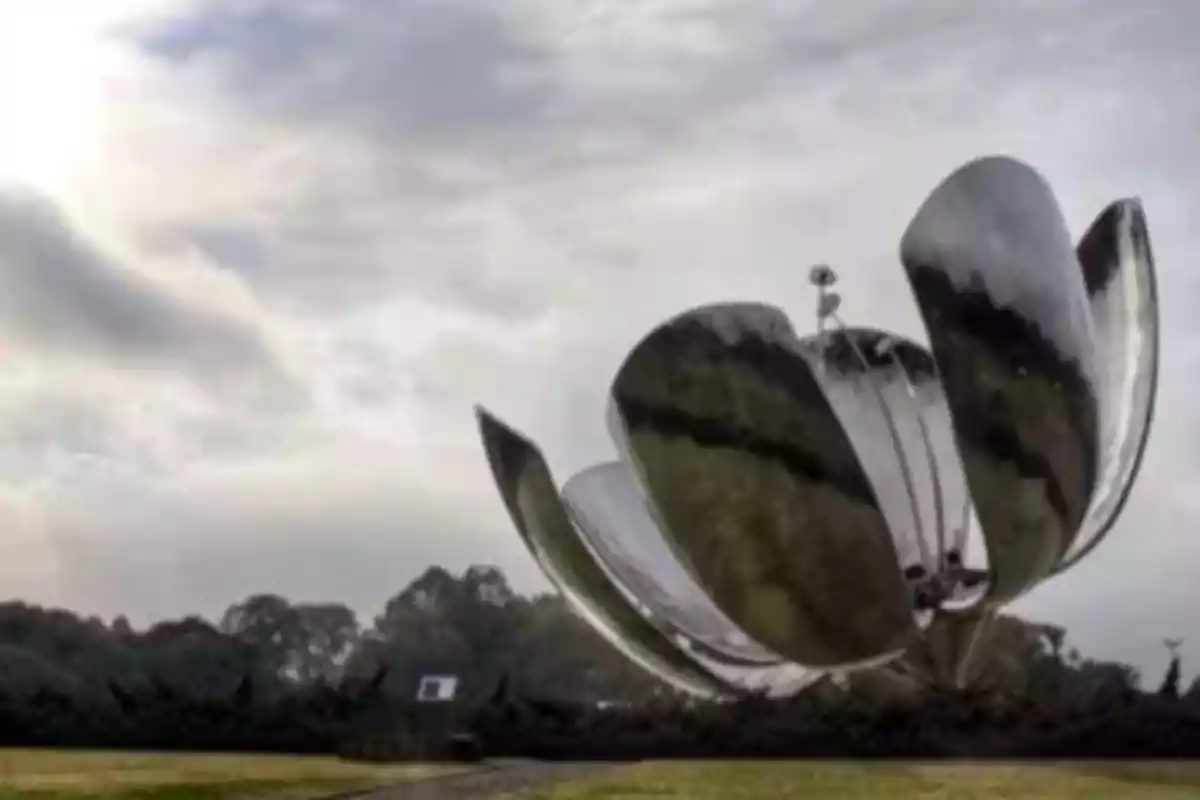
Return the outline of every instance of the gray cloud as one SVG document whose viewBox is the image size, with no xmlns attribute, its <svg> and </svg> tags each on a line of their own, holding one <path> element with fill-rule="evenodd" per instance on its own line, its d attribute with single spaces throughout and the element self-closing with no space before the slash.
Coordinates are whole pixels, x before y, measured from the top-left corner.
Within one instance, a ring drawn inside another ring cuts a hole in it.
<svg viewBox="0 0 1200 800">
<path fill-rule="evenodd" d="M 0 261 L 5 265 L 0 277 L 0 326 L 32 346 L 62 352 L 128 360 L 203 374 L 205 380 L 249 375 L 283 380 L 283 375 L 262 335 L 253 326 L 200 306 L 193 306 L 114 264 L 70 228 L 52 204 L 29 194 L 10 193 L 0 196 Z"/>
<path fill-rule="evenodd" d="M 872 146 L 881 134 L 908 138 L 915 129 L 957 131 L 1000 113 L 1056 116 L 1060 92 L 1111 115 L 1125 115 L 1126 87 L 1152 85 L 1178 102 L 1190 102 L 1160 74 L 1186 56 L 1188 21 L 1200 17 L 1193 9 L 1137 8 L 1095 0 L 1073 4 L 1017 3 L 974 8 L 951 2 L 925 3 L 917 13 L 909 2 L 874 0 L 840 10 L 800 3 L 655 2 L 624 12 L 602 1 L 565 8 L 536 0 L 407 2 L 346 12 L 322 1 L 206 4 L 139 32 L 140 47 L 184 72 L 210 76 L 224 100 L 248 115 L 309 131 L 343 130 L 344 137 L 321 138 L 310 155 L 318 175 L 284 202 L 269 232 L 204 220 L 171 234 L 210 252 L 222 266 L 244 275 L 263 296 L 303 302 L 310 308 L 376 303 L 394 290 L 500 317 L 526 319 L 546 313 L 569 271 L 594 284 L 648 260 L 646 246 L 623 226 L 626 213 L 595 203 L 602 196 L 619 205 L 648 164 L 691 151 L 700 156 L 739 115 L 754 118 L 764 102 L 788 104 L 786 124 L 756 125 L 750 133 L 761 153 L 807 160 L 827 150 L 861 151 L 859 165 L 836 160 L 846 189 L 883 168 L 897 148 Z M 516 229 L 561 273 L 495 269 L 496 255 Z M 810 212 L 790 199 L 766 214 Z M 694 179 L 703 184 L 707 165 L 697 160 Z M 1020 107 L 1029 96 L 1054 106 Z M 874 130 L 880 119 L 894 120 L 886 133 Z M 345 156 L 342 147 L 365 152 L 359 160 Z M 844 140 L 831 142 L 831 117 Z"/>
<path fill-rule="evenodd" d="M 1049 4 L 1025 0 L 977 8 L 940 0 L 915 8 L 909 0 L 872 0 L 841 9 L 777 0 L 747 5 L 718 2 L 650 2 L 631 12 L 600 0 L 565 9 L 537 0 L 516 0 L 500 5 L 472 0 L 414 0 L 347 13 L 319 0 L 270 0 L 249 7 L 227 0 L 205 4 L 140 32 L 140 44 L 148 53 L 184 65 L 220 59 L 222 84 L 234 100 L 254 105 L 255 113 L 345 125 L 401 148 L 409 136 L 436 153 L 485 141 L 525 170 L 532 159 L 547 168 L 575 167 L 595 154 L 603 161 L 609 150 L 592 153 L 578 139 L 597 133 L 584 125 L 633 134 L 640 145 L 666 150 L 680 143 L 671 137 L 710 122 L 714 116 L 777 91 L 833 93 L 842 111 L 882 102 L 897 110 L 921 94 L 926 111 L 957 117 L 995 103 L 998 95 L 1027 88 L 1030 81 L 1071 80 L 1075 91 L 1106 81 L 1127 85 L 1190 51 L 1190 31 L 1200 19 L 1200 9 L 1160 6 L 1135 7 L 1104 0 Z M 967 94 L 942 91 L 926 82 L 955 80 L 986 81 L 988 89 Z"/>
<path fill-rule="evenodd" d="M 58 562 L 61 598 L 75 606 L 93 608 L 105 613 L 131 612 L 140 620 L 197 611 L 217 615 L 230 601 L 253 591 L 276 591 L 295 598 L 328 598 L 347 602 L 366 615 L 379 611 L 387 598 L 432 563 L 463 570 L 486 552 L 523 588 L 543 586 L 532 563 L 517 548 L 497 553 L 492 545 L 509 533 L 489 512 L 485 464 L 469 459 L 456 482 L 381 478 L 381 473 L 406 472 L 414 460 L 390 446 L 366 444 L 362 453 L 326 448 L 318 456 L 235 468 L 214 468 L 184 485 L 150 486 L 125 474 L 92 472 L 70 490 L 70 503 L 58 507 L 48 523 L 62 552 Z M 330 521 L 337 518 L 337 535 L 330 536 Z"/>
<path fill-rule="evenodd" d="M 149 30 L 141 38 L 147 51 L 180 64 L 229 57 L 231 90 L 252 97 L 266 112 L 308 114 L 318 112 L 334 119 L 346 117 L 391 138 L 402 132 L 412 135 L 438 136 L 522 122 L 537 112 L 544 89 L 519 80 L 522 67 L 540 60 L 506 16 L 503 6 L 466 0 L 411 0 L 385 5 L 365 5 L 351 14 L 320 0 L 271 1 L 250 6 L 224 1 L 201 5 L 191 14 Z"/>
<path fill-rule="evenodd" d="M 233 2 L 206 3 L 183 17 L 159 23 L 139 33 L 138 40 L 145 51 L 186 71 L 204 73 L 219 62 L 223 95 L 260 119 L 274 119 L 285 125 L 332 128 L 389 145 L 355 165 L 328 153 L 314 153 L 315 160 L 332 155 L 335 174 L 323 174 L 310 188 L 287 198 L 272 232 L 254 231 L 209 221 L 155 234 L 164 240 L 191 243 L 212 254 L 221 266 L 242 274 L 263 297 L 303 302 L 307 308 L 370 304 L 382 297 L 381 286 L 420 292 L 439 302 L 451 301 L 491 315 L 521 316 L 543 314 L 547 300 L 534 281 L 486 272 L 488 224 L 473 207 L 481 188 L 429 149 L 435 142 L 442 153 L 506 132 L 516 142 L 535 130 L 553 88 L 535 77 L 547 62 L 500 6 L 475 2 L 408 0 L 400 4 L 367 5 L 350 15 L 323 2 L 259 3 L 252 8 Z M 332 136 L 316 147 L 341 148 L 346 141 Z"/>
</svg>

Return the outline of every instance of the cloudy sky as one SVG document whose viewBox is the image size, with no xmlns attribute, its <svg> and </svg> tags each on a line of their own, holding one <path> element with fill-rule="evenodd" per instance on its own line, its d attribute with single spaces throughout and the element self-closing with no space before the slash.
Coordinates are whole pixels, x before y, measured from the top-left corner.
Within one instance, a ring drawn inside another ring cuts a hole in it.
<svg viewBox="0 0 1200 800">
<path fill-rule="evenodd" d="M 560 478 L 611 453 L 601 417 L 608 382 L 625 350 L 656 321 L 695 303 L 731 299 L 776 301 L 808 328 L 807 265 L 826 260 L 843 274 L 847 317 L 923 337 L 896 258 L 899 236 L 926 193 L 955 166 L 981 153 L 1010 153 L 1033 164 L 1049 178 L 1076 234 L 1112 199 L 1136 193 L 1145 201 L 1160 270 L 1165 348 L 1157 429 L 1140 484 L 1116 534 L 1085 564 L 1022 601 L 1023 611 L 1068 625 L 1084 651 L 1161 669 L 1164 636 L 1182 636 L 1199 663 L 1200 467 L 1193 410 L 1200 354 L 1197 188 L 1200 184 L 1200 5 L 1192 2 L 829 0 L 207 0 L 49 0 L 0 7 L 0 525 L 0 593 L 140 621 L 196 610 L 211 615 L 252 590 L 348 601 L 367 618 L 426 564 L 498 563 L 523 590 L 545 586 L 509 528 L 476 441 L 470 405 L 480 400 L 542 442 Z"/>
</svg>

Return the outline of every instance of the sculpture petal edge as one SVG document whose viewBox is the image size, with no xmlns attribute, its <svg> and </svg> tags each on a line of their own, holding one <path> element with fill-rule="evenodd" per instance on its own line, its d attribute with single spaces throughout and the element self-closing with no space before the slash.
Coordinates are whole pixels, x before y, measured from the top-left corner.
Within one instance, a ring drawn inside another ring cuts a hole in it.
<svg viewBox="0 0 1200 800">
<path fill-rule="evenodd" d="M 478 405 L 475 410 L 481 439 L 504 505 L 522 540 L 550 582 L 560 591 L 571 607 L 616 649 L 647 671 L 679 689 L 702 698 L 728 694 L 729 688 L 701 669 L 639 614 L 610 582 L 579 539 L 559 496 L 545 459 L 535 443 Z"/>
<path fill-rule="evenodd" d="M 1126 504 L 1143 462 L 1153 419 L 1158 386 L 1160 331 L 1156 273 L 1147 219 L 1140 200 L 1127 197 L 1112 203 L 1098 215 L 1078 244 L 1077 251 L 1091 303 L 1103 365 L 1107 371 L 1102 382 L 1102 453 L 1100 484 L 1080 534 L 1055 571 L 1062 572 L 1086 557 L 1109 533 Z"/>
</svg>

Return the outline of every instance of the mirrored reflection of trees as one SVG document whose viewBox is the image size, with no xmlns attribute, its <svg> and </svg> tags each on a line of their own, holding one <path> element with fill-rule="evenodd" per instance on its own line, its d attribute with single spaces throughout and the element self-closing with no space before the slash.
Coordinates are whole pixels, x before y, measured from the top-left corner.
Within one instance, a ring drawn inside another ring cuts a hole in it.
<svg viewBox="0 0 1200 800">
<path fill-rule="evenodd" d="M 572 614 L 558 596 L 522 597 L 494 567 L 473 567 L 458 576 L 434 566 L 399 591 L 367 625 L 339 603 L 307 603 L 269 594 L 255 594 L 231 606 L 216 623 L 194 616 L 137 629 L 121 616 L 110 621 L 13 602 L 0 604 L 0 745 L 58 745 L 331 751 L 374 757 L 427 757 L 451 730 L 473 731 L 488 753 L 574 758 L 733 755 L 1177 755 L 1200 752 L 1200 681 L 1186 682 L 1176 642 L 1169 643 L 1161 674 L 1144 681 L 1127 665 L 1090 659 L 1072 649 L 1066 630 L 1006 616 L 996 620 L 980 643 L 972 689 L 962 692 L 929 692 L 887 671 L 857 673 L 844 690 L 826 683 L 788 702 L 751 698 L 734 703 L 696 703 L 679 696 L 625 660 Z M 413 702 L 418 681 L 425 674 L 454 674 L 462 681 L 454 705 L 435 708 Z"/>
</svg>

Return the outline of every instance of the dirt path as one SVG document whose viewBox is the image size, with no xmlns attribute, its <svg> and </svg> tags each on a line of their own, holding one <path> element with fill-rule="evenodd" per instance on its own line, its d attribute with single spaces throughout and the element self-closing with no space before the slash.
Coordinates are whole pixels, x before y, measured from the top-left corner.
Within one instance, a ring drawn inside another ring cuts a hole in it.
<svg viewBox="0 0 1200 800">
<path fill-rule="evenodd" d="M 528 760 L 506 760 L 487 763 L 463 773 L 431 777 L 380 788 L 355 796 L 354 800 L 474 800 L 478 798 L 490 798 L 537 788 L 547 784 L 579 777 L 619 766 L 611 763 L 549 762 Z"/>
</svg>

